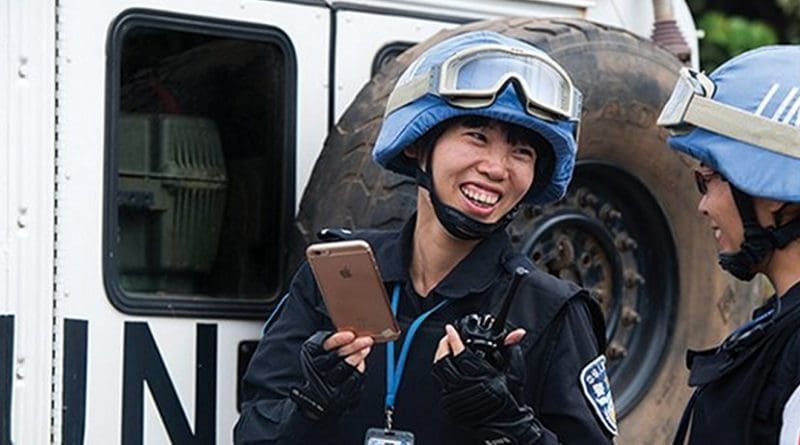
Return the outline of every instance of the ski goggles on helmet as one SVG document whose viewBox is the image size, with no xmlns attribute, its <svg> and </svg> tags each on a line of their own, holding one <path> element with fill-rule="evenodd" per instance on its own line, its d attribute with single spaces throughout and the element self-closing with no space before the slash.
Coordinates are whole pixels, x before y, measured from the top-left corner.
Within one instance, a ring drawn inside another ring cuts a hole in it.
<svg viewBox="0 0 800 445">
<path fill-rule="evenodd" d="M 656 123 L 666 128 L 675 136 L 684 135 L 697 128 L 703 129 L 778 153 L 800 159 L 800 128 L 792 125 L 785 118 L 783 121 L 773 120 L 712 99 L 716 89 L 714 82 L 706 74 L 683 67 L 676 85 Z"/>
<path fill-rule="evenodd" d="M 405 83 L 397 85 L 387 103 L 386 115 L 430 93 L 439 96 L 455 107 L 466 108 L 480 108 L 490 106 L 508 81 L 513 80 L 518 84 L 518 94 L 524 94 L 527 113 L 549 121 L 562 120 L 579 120 L 582 96 L 564 70 L 546 54 L 497 44 L 486 44 L 473 46 L 456 52 L 440 65 L 433 67 Z"/>
</svg>

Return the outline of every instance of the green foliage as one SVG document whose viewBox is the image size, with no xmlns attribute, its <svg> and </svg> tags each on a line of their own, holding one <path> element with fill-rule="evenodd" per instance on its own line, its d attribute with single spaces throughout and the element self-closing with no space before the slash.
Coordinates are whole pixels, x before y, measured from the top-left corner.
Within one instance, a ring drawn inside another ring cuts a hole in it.
<svg viewBox="0 0 800 445">
<path fill-rule="evenodd" d="M 800 18 L 800 0 L 776 0 L 777 5 L 783 10 L 785 14 L 796 18 Z"/>
<path fill-rule="evenodd" d="M 697 22 L 698 28 L 704 30 L 705 36 L 700 42 L 700 65 L 705 71 L 710 71 L 726 60 L 747 50 L 761 46 L 775 44 L 779 41 L 777 33 L 767 24 L 758 20 L 751 20 L 743 17 L 727 15 L 718 11 L 710 11 L 701 15 Z M 783 0 L 783 2 L 800 4 L 800 0 Z"/>
<path fill-rule="evenodd" d="M 790 42 L 796 43 L 800 43 L 800 0 L 776 0 L 776 3 L 783 12 L 789 19 L 785 32 Z"/>
</svg>

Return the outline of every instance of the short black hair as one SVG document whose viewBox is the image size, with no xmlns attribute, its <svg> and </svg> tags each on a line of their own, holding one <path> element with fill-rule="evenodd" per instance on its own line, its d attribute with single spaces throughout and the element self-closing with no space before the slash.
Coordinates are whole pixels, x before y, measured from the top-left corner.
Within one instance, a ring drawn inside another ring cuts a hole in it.
<svg viewBox="0 0 800 445">
<path fill-rule="evenodd" d="M 414 144 L 417 150 L 418 158 L 423 159 L 430 155 L 436 143 L 445 131 L 455 126 L 462 126 L 468 128 L 485 128 L 500 125 L 504 126 L 506 130 L 506 140 L 510 145 L 525 144 L 535 149 L 537 157 L 534 169 L 534 181 L 529 192 L 541 192 L 551 180 L 555 166 L 555 154 L 551 144 L 541 134 L 522 126 L 482 116 L 466 115 L 451 118 L 441 122 L 419 137 Z M 408 159 L 415 163 L 420 161 Z"/>
</svg>

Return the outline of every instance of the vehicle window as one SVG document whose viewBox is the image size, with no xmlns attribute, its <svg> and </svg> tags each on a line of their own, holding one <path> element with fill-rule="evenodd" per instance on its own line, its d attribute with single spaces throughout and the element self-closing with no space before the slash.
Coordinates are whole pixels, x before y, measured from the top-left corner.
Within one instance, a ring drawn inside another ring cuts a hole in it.
<svg viewBox="0 0 800 445">
<path fill-rule="evenodd" d="M 110 91 L 107 199 L 111 200 L 107 211 L 106 273 L 112 299 L 132 312 L 165 310 L 192 313 L 202 312 L 246 315 L 254 309 L 248 303 L 273 301 L 281 285 L 286 236 L 291 222 L 294 199 L 294 55 L 285 35 L 274 29 L 253 28 L 183 17 L 162 17 L 140 11 L 124 18 L 114 29 L 109 78 Z"/>
</svg>

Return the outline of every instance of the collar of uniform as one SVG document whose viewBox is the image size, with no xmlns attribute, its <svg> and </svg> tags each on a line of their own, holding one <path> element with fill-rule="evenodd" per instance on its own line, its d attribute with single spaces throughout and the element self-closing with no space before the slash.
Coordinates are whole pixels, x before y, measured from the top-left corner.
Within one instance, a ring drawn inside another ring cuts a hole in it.
<svg viewBox="0 0 800 445">
<path fill-rule="evenodd" d="M 386 282 L 403 282 L 407 281 L 408 273 L 408 266 L 410 263 L 411 243 L 416 219 L 415 213 L 406 222 L 400 231 L 391 232 L 384 242 L 377 245 L 372 246 L 381 274 L 382 279 Z"/>
<path fill-rule="evenodd" d="M 432 291 L 440 296 L 448 298 L 460 298 L 466 295 L 485 291 L 497 278 L 503 271 L 503 264 L 507 256 L 512 253 L 510 242 L 505 231 L 498 231 L 478 244 Z M 405 224 L 401 231 L 395 233 L 374 251 L 379 265 L 383 279 L 387 282 L 404 282 L 409 280 L 409 268 L 413 243 L 413 234 L 416 218 L 415 214 Z"/>
<path fill-rule="evenodd" d="M 800 282 L 798 282 L 789 289 L 780 301 L 781 305 L 779 317 L 784 314 L 789 313 L 799 308 L 800 308 Z M 753 311 L 753 318 L 756 318 L 774 307 L 777 296 L 774 295 L 768 299 L 766 303 Z"/>
<path fill-rule="evenodd" d="M 500 230 L 483 240 L 434 288 L 433 292 L 448 298 L 460 298 L 470 294 L 483 292 L 496 282 L 497 278 L 504 270 L 503 265 L 507 257 L 513 252 L 510 242 L 505 230 Z"/>
</svg>

